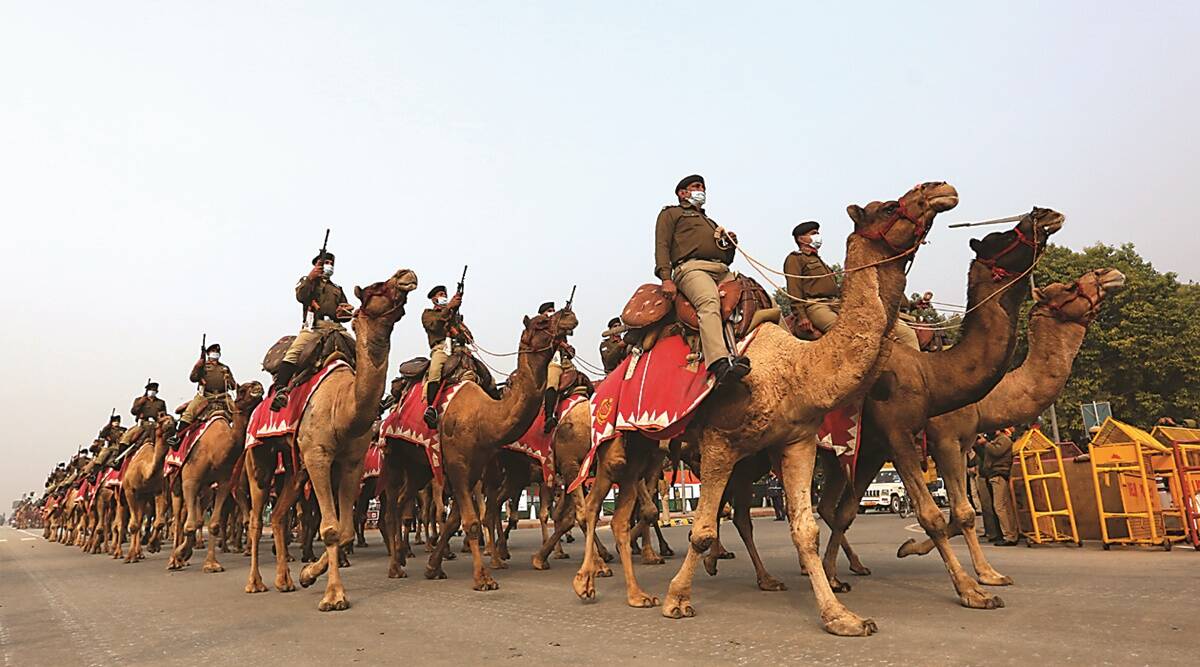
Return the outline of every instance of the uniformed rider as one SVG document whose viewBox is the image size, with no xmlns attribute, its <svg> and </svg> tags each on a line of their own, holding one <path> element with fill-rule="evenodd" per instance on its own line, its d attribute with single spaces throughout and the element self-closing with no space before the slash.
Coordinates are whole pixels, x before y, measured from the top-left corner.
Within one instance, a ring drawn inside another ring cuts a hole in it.
<svg viewBox="0 0 1200 667">
<path fill-rule="evenodd" d="M 203 357 L 194 364 L 189 376 L 190 381 L 199 385 L 197 393 L 188 404 L 168 442 L 173 447 L 177 446 L 182 434 L 199 416 L 198 411 L 216 402 L 224 403 L 225 410 L 232 412 L 228 392 L 234 390 L 237 386 L 230 369 L 220 361 L 221 353 L 221 346 L 215 343 L 205 348 Z"/>
<path fill-rule="evenodd" d="M 473 336 L 462 320 L 459 310 L 462 303 L 462 292 L 457 292 L 452 298 L 448 294 L 447 288 L 443 285 L 437 285 L 426 294 L 433 304 L 423 311 L 421 321 L 426 334 L 430 348 L 430 362 L 426 375 L 425 387 L 427 407 L 423 417 L 429 428 L 437 428 L 439 417 L 435 402 L 442 385 L 444 366 L 451 356 L 464 346 L 473 342 Z"/>
<path fill-rule="evenodd" d="M 118 449 L 118 456 L 132 444 L 139 443 L 145 436 L 153 434 L 159 416 L 167 413 L 167 407 L 164 401 L 158 397 L 159 383 L 151 381 L 145 387 L 145 393 L 134 400 L 131 408 L 131 412 L 135 419 L 135 425 L 129 429 L 120 437 Z"/>
<path fill-rule="evenodd" d="M 549 433 L 558 425 L 557 408 L 561 398 L 560 384 L 564 373 L 576 370 L 573 361 L 575 354 L 574 348 L 563 340 L 559 342 L 547 370 L 547 378 L 544 390 L 544 433 Z M 539 308 L 537 314 L 552 317 L 555 312 L 554 302 L 545 302 Z"/>
<path fill-rule="evenodd" d="M 718 285 L 734 277 L 729 268 L 735 254 L 736 235 L 726 230 L 708 217 L 703 207 L 706 201 L 705 181 L 701 175 L 692 175 L 680 180 L 675 190 L 679 204 L 664 207 L 657 218 L 655 238 L 655 274 L 662 282 L 662 289 L 668 299 L 672 299 L 678 289 L 697 310 L 703 359 L 708 371 L 719 385 L 728 377 L 741 378 L 750 372 L 750 362 L 747 357 L 734 355 L 722 321 Z"/>
</svg>

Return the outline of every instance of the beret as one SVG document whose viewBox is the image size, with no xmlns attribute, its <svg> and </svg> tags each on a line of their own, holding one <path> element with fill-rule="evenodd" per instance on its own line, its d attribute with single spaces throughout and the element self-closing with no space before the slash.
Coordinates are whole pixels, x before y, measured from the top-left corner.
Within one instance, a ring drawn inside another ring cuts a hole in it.
<svg viewBox="0 0 1200 667">
<path fill-rule="evenodd" d="M 686 189 L 689 186 L 694 183 L 700 183 L 701 185 L 705 185 L 705 180 L 701 175 L 693 174 L 682 179 L 675 188 L 675 192 Z"/>
<path fill-rule="evenodd" d="M 812 221 L 808 221 L 797 224 L 794 228 L 792 233 L 793 237 L 807 234 L 814 231 L 818 231 L 820 227 L 819 223 Z"/>
</svg>

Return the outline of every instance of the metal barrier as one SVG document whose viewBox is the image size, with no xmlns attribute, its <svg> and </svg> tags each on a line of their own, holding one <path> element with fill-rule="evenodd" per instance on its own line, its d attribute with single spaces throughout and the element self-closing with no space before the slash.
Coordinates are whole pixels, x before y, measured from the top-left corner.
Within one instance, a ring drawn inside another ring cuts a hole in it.
<svg viewBox="0 0 1200 667">
<path fill-rule="evenodd" d="M 1103 548 L 1107 551 L 1112 544 L 1158 546 L 1170 551 L 1173 543 L 1187 540 L 1189 532 L 1186 527 L 1179 476 L 1172 451 L 1142 430 L 1109 417 L 1090 443 L 1089 452 Z"/>
<path fill-rule="evenodd" d="M 1200 550 L 1200 429 L 1156 426 L 1151 433 L 1158 441 L 1171 448 L 1182 487 L 1182 498 L 1185 517 L 1185 526 L 1188 532 L 1188 540 L 1196 550 Z"/>
<path fill-rule="evenodd" d="M 1019 438 L 1013 449 L 1015 463 L 1010 481 L 1021 529 L 1026 538 L 1027 546 L 1056 542 L 1070 542 L 1082 546 L 1076 522 L 1060 446 L 1050 440 L 1038 429 L 1031 429 Z"/>
</svg>

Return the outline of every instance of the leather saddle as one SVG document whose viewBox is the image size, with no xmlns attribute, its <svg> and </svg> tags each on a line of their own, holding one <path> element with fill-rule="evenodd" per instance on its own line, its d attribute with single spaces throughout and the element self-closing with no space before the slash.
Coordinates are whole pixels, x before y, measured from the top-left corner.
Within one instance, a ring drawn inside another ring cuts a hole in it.
<svg viewBox="0 0 1200 667">
<path fill-rule="evenodd" d="M 593 383 L 589 377 L 576 369 L 564 371 L 560 380 L 558 389 L 561 396 L 565 397 L 577 393 L 587 396 L 591 396 L 595 391 Z"/>
<path fill-rule="evenodd" d="M 442 377 L 444 381 L 454 383 L 466 380 L 475 381 L 491 398 L 498 399 L 500 395 L 492 374 L 488 368 L 465 349 L 458 349 L 450 356 L 443 367 Z M 400 378 L 407 383 L 414 384 L 423 381 L 430 364 L 429 358 L 421 356 L 403 362 L 399 367 Z"/>
<path fill-rule="evenodd" d="M 765 321 L 779 321 L 779 311 L 774 306 L 768 293 L 753 279 L 736 273 L 733 278 L 718 285 L 722 319 L 731 325 L 735 339 L 744 338 L 755 327 Z M 621 318 L 629 328 L 644 328 L 668 321 L 668 317 L 674 314 L 677 321 L 690 331 L 698 331 L 698 317 L 695 308 L 680 291 L 672 302 L 667 300 L 659 284 L 644 284 L 637 289 L 623 310 Z"/>
<path fill-rule="evenodd" d="M 319 338 L 315 338 L 302 349 L 296 365 L 298 370 L 288 386 L 294 387 L 304 382 L 336 357 L 346 361 L 353 369 L 356 364 L 356 348 L 354 339 L 348 332 L 333 330 L 324 330 Z M 285 354 L 296 337 L 289 335 L 281 338 L 267 351 L 262 363 L 263 370 L 275 376 Z"/>
</svg>

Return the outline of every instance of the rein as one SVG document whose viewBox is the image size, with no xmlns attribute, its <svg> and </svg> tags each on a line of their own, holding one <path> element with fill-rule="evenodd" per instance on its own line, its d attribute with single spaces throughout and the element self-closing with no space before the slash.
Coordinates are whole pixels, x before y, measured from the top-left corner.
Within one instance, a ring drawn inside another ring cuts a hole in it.
<svg viewBox="0 0 1200 667">
<path fill-rule="evenodd" d="M 1032 240 L 1025 236 L 1018 226 L 1014 228 L 1016 239 L 990 259 L 978 259 L 982 264 L 992 270 L 993 280 L 997 283 L 1013 274 L 997 264 L 999 260 L 1023 245 L 1030 247 L 1038 258 L 1039 248 L 1036 237 L 1036 222 L 1033 227 L 1034 236 Z"/>
<path fill-rule="evenodd" d="M 1100 307 L 1100 302 L 1082 290 L 1078 280 L 1074 284 L 1076 288 L 1073 296 L 1059 304 L 1044 304 L 1045 313 L 1040 307 L 1033 312 L 1032 316 L 1052 317 L 1060 322 L 1078 324 L 1086 329 L 1095 319 L 1099 315 Z M 1063 310 L 1067 305 L 1081 299 L 1086 300 L 1089 306 L 1082 319 L 1068 318 Z"/>
</svg>

